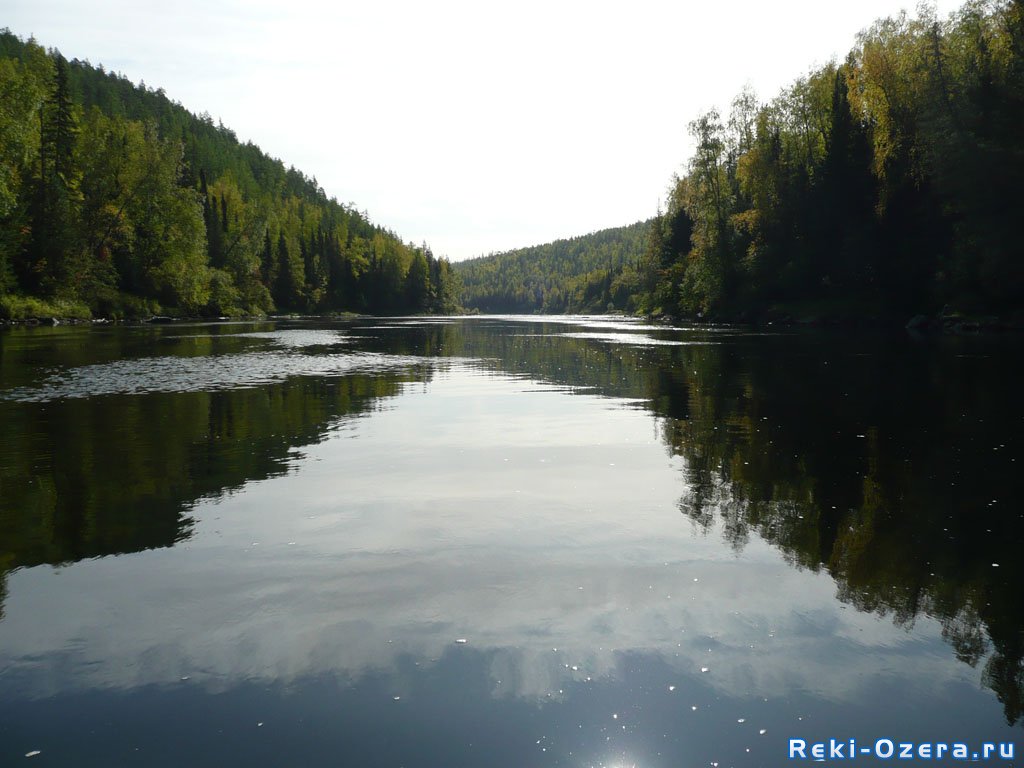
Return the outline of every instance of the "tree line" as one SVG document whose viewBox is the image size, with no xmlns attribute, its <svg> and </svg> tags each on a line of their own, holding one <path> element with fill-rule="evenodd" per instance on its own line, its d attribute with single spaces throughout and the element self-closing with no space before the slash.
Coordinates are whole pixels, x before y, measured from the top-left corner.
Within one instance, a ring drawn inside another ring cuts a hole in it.
<svg viewBox="0 0 1024 768">
<path fill-rule="evenodd" d="M 684 170 L 672 179 L 664 210 L 657 212 L 632 270 L 601 250 L 601 242 L 584 238 L 574 242 L 586 253 L 564 256 L 557 244 L 496 255 L 463 266 L 467 304 L 497 311 L 573 311 L 608 307 L 656 315 L 743 320 L 781 315 L 888 320 L 944 311 L 1024 320 L 1024 258 L 1017 223 L 1024 204 L 1024 0 L 973 0 L 943 20 L 932 6 L 880 20 L 861 33 L 846 59 L 813 69 L 766 102 L 745 88 L 724 113 L 712 108 L 688 124 L 695 149 Z M 599 300 L 583 299 L 577 283 L 596 270 L 614 276 Z"/>
<path fill-rule="evenodd" d="M 1024 161 L 1019 128 L 1024 124 L 1024 3 L 978 0 L 940 21 L 932 7 L 878 21 L 860 35 L 856 46 L 842 63 L 830 63 L 799 79 L 769 103 L 760 103 L 748 89 L 734 99 L 727 117 L 711 109 L 688 126 L 696 147 L 685 174 L 674 179 L 666 211 L 656 219 L 660 233 L 644 256 L 645 308 L 681 314 L 735 315 L 763 312 L 774 305 L 811 306 L 816 302 L 835 311 L 883 316 L 937 311 L 947 304 L 971 313 L 1012 313 L 1024 307 L 1024 267 L 1014 212 L 1024 208 Z"/>
<path fill-rule="evenodd" d="M 9 316 L 44 314 L 139 316 L 162 312 L 205 315 L 253 315 L 276 311 L 297 312 L 355 311 L 372 313 L 451 312 L 458 308 L 459 287 L 447 259 L 435 257 L 429 247 L 408 245 L 350 205 L 328 198 L 316 180 L 275 160 L 206 115 L 195 115 L 156 90 L 78 60 L 72 60 L 0 30 L 0 312 Z"/>
<path fill-rule="evenodd" d="M 531 247 L 517 249 L 456 263 L 454 267 L 463 284 L 462 301 L 465 307 L 492 313 L 587 313 L 604 312 L 611 309 L 634 310 L 639 286 L 639 268 L 652 223 L 646 221 Z"/>
</svg>

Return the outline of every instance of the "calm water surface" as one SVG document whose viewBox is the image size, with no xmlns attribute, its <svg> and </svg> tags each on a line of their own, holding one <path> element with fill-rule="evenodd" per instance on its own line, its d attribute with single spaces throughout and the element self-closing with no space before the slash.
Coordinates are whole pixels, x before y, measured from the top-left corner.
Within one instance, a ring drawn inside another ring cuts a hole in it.
<svg viewBox="0 0 1024 768">
<path fill-rule="evenodd" d="M 786 763 L 787 739 L 1012 741 L 1024 752 L 1024 566 L 1022 346 L 1016 339 L 875 337 L 653 327 L 617 318 L 471 318 L 6 330 L 0 341 L 0 763 L 66 766 L 772 766 Z"/>
</svg>

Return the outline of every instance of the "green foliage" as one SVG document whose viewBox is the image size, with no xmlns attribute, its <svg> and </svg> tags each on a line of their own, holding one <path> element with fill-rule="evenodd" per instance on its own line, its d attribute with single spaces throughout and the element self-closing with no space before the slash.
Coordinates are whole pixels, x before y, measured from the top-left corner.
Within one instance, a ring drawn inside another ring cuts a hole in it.
<svg viewBox="0 0 1024 768">
<path fill-rule="evenodd" d="M 735 98 L 727 117 L 711 109 L 688 126 L 696 148 L 684 175 L 673 178 L 667 209 L 638 231 L 616 230 L 457 264 L 465 283 L 465 305 L 490 312 L 593 312 L 610 307 L 653 314 L 749 320 L 778 312 L 905 322 L 914 313 L 938 313 L 947 304 L 975 314 L 1018 314 L 1024 310 L 1024 266 L 1016 224 L 1024 204 L 1024 154 L 1019 134 L 1024 121 L 1024 4 L 1017 0 L 972 0 L 943 22 L 930 6 L 921 6 L 915 19 L 904 13 L 872 24 L 842 64 L 829 63 L 800 78 L 769 103 L 760 103 L 748 89 Z"/>
<path fill-rule="evenodd" d="M 633 311 L 635 298 L 633 287 L 639 283 L 638 266 L 643 254 L 650 222 L 639 222 L 630 226 L 605 230 L 583 236 L 460 262 L 453 266 L 463 283 L 462 301 L 466 307 L 493 313 L 573 313 L 606 312 L 610 303 L 613 309 Z"/>
<path fill-rule="evenodd" d="M 7 294 L 0 297 L 0 319 L 11 320 L 43 319 L 56 318 L 79 319 L 90 319 L 92 315 L 88 306 L 84 302 L 65 299 L 41 299 L 36 297 Z"/>
<path fill-rule="evenodd" d="M 425 254 L 421 251 L 414 254 L 406 276 L 405 297 L 405 304 L 414 311 L 425 310 L 430 288 L 429 281 L 429 268 Z"/>
<path fill-rule="evenodd" d="M 671 211 L 683 210 L 693 226 L 688 242 L 681 242 L 663 222 L 658 243 L 649 244 L 644 263 L 645 309 L 726 317 L 754 316 L 782 303 L 858 306 L 864 314 L 905 319 L 909 312 L 936 312 L 948 302 L 976 311 L 1013 312 L 1024 306 L 1024 261 L 1019 256 L 1014 213 L 1024 207 L 1024 154 L 1020 151 L 1019 126 L 1024 124 L 1024 13 L 1019 2 L 972 2 L 943 23 L 925 6 L 916 20 L 903 15 L 879 21 L 866 32 L 842 66 L 825 65 L 794 84 L 771 103 L 758 105 L 747 91 L 737 98 L 727 124 L 712 110 L 689 126 L 697 147 L 685 177 L 674 180 Z"/>
<path fill-rule="evenodd" d="M 97 313 L 117 316 L 155 305 L 184 314 L 262 314 L 276 309 L 301 312 L 346 311 L 381 313 L 459 310 L 457 286 L 446 260 L 427 259 L 428 250 L 405 244 L 393 233 L 373 224 L 353 207 L 328 198 L 316 181 L 270 157 L 251 144 L 240 144 L 232 131 L 169 100 L 165 94 L 77 60 L 69 61 L 3 29 L 0 33 L 0 291 L 83 301 Z"/>
</svg>

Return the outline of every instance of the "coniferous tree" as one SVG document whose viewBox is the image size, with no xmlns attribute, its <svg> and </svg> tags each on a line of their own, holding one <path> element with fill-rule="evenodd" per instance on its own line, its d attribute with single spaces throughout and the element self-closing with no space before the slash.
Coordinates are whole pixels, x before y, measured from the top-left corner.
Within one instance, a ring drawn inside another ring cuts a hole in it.
<svg viewBox="0 0 1024 768">
<path fill-rule="evenodd" d="M 378 295 L 375 305 L 385 312 L 403 306 L 405 281 L 414 250 L 352 208 L 327 197 L 315 180 L 266 156 L 256 146 L 239 144 L 233 132 L 204 115 L 193 115 L 170 101 L 160 89 L 148 89 L 78 60 L 69 62 L 0 30 L 0 296 L 23 293 L 84 300 L 94 312 L 117 314 L 158 311 L 157 304 L 183 311 L 208 311 L 223 314 L 266 311 L 274 307 L 271 293 L 284 294 L 288 308 L 366 308 L 358 282 L 367 269 L 368 247 L 348 251 L 351 240 L 379 243 L 374 252 L 389 275 L 378 287 L 395 295 Z M 284 233 L 292 266 L 282 274 L 273 238 Z"/>
<path fill-rule="evenodd" d="M 406 278 L 405 293 L 405 308 L 407 312 L 416 313 L 426 311 L 430 288 L 429 281 L 429 267 L 425 254 L 421 251 L 417 251 L 413 256 Z"/>
<path fill-rule="evenodd" d="M 72 285 L 78 248 L 76 225 L 79 197 L 74 151 L 78 128 L 71 99 L 67 61 L 58 53 L 54 61 L 53 78 L 50 92 L 39 113 L 40 138 L 38 175 L 31 207 L 31 237 L 26 258 L 21 265 L 21 282 L 30 291 L 52 294 L 65 287 L 75 290 Z"/>
<path fill-rule="evenodd" d="M 877 256 L 878 246 L 874 238 L 876 226 L 874 210 L 878 192 L 872 167 L 873 155 L 867 127 L 853 117 L 848 98 L 848 87 L 845 66 L 835 71 L 830 116 L 831 120 L 815 198 L 817 209 L 810 218 L 815 230 L 814 247 L 818 255 L 817 277 L 827 287 L 849 294 L 856 294 L 871 286 L 875 277 L 873 258 Z"/>
<path fill-rule="evenodd" d="M 296 287 L 289 249 L 283 232 L 279 234 L 277 249 L 277 272 L 274 283 L 273 298 L 278 309 L 283 311 L 295 309 Z"/>
<path fill-rule="evenodd" d="M 260 258 L 261 279 L 264 285 L 270 287 L 273 283 L 273 278 L 275 273 L 274 266 L 274 258 L 269 229 L 266 228 Z"/>
</svg>

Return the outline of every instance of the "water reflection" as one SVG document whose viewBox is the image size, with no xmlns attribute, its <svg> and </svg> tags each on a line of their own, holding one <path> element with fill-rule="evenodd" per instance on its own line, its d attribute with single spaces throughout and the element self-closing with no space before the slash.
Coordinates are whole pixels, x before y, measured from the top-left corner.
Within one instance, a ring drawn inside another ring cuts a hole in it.
<svg viewBox="0 0 1024 768">
<path fill-rule="evenodd" d="M 44 374 L 37 382 L 0 391 L 0 421 L 5 427 L 0 457 L 0 590 L 4 589 L 6 572 L 19 567 L 72 562 L 87 558 L 170 546 L 191 536 L 195 520 L 191 510 L 196 501 L 238 491 L 246 482 L 281 475 L 296 463 L 296 448 L 322 440 L 343 421 L 373 410 L 381 398 L 396 396 L 404 382 L 425 380 L 431 374 L 421 361 L 368 354 L 351 355 L 340 361 L 331 354 L 285 356 L 271 349 L 261 354 L 239 351 L 236 334 L 171 337 L 174 354 L 161 357 L 138 357 L 81 365 L 81 345 L 55 345 L 44 358 L 33 344 L 9 345 L 3 363 L 4 380 L 22 375 L 28 356 Z M 305 347 L 326 342 L 319 331 L 248 334 L 243 338 L 270 339 L 276 346 Z M 223 340 L 232 347 L 214 353 Z M 196 343 L 207 351 L 195 356 Z M 248 367 L 238 362 L 259 361 Z"/>
<path fill-rule="evenodd" d="M 1016 510 L 1021 409 L 1012 392 L 1018 357 L 1006 341 L 940 341 L 926 348 L 900 341 L 667 330 L 614 321 L 616 340 L 587 338 L 597 324 L 566 332 L 566 322 L 481 320 L 344 323 L 334 327 L 206 328 L 159 338 L 168 359 L 207 343 L 212 355 L 312 357 L 259 389 L 243 378 L 227 389 L 0 402 L 6 437 L 0 467 L 0 564 L 7 573 L 6 618 L 0 624 L 0 702 L 0 749 L 44 739 L 57 754 L 106 735 L 111 754 L 127 756 L 139 745 L 172 763 L 176 752 L 145 712 L 206 712 L 185 740 L 201 753 L 196 764 L 301 754 L 314 761 L 340 749 L 359 763 L 600 763 L 753 765 L 779 762 L 787 736 L 928 737 L 993 738 L 1022 715 L 1021 516 Z M 110 357 L 90 363 L 77 348 L 66 363 L 57 347 L 31 351 L 36 369 L 67 381 L 67 371 L 94 365 L 89 380 L 119 370 Z M 90 717 L 57 739 L 39 724 L 83 708 L 117 713 L 135 724 L 120 738 Z M 6 391 L 34 386 L 22 373 L 29 351 L 8 349 L 0 364 Z M 379 369 L 322 368 L 322 359 L 383 360 Z M 33 567 L 116 554 L 56 570 Z"/>
<path fill-rule="evenodd" d="M 953 349 L 921 348 L 909 343 L 835 349 L 824 339 L 795 345 L 786 356 L 694 356 L 685 369 L 689 418 L 667 422 L 666 440 L 686 461 L 689 490 L 680 504 L 684 512 L 705 527 L 717 516 L 731 545 L 743 548 L 754 534 L 778 547 L 795 566 L 826 570 L 836 580 L 839 598 L 861 610 L 891 616 L 896 624 L 909 628 L 923 615 L 939 619 L 944 636 L 964 663 L 982 666 L 981 680 L 1000 696 L 1009 723 L 1021 719 L 1024 648 L 1020 611 L 1024 601 L 1019 553 L 1024 537 L 1022 514 L 1013 506 L 1024 488 L 1016 463 L 1021 445 L 1021 407 L 1013 385 L 1020 359 L 1012 345 L 989 344 L 986 357 L 963 358 Z M 809 397 L 799 383 L 813 381 L 818 394 Z"/>
</svg>

